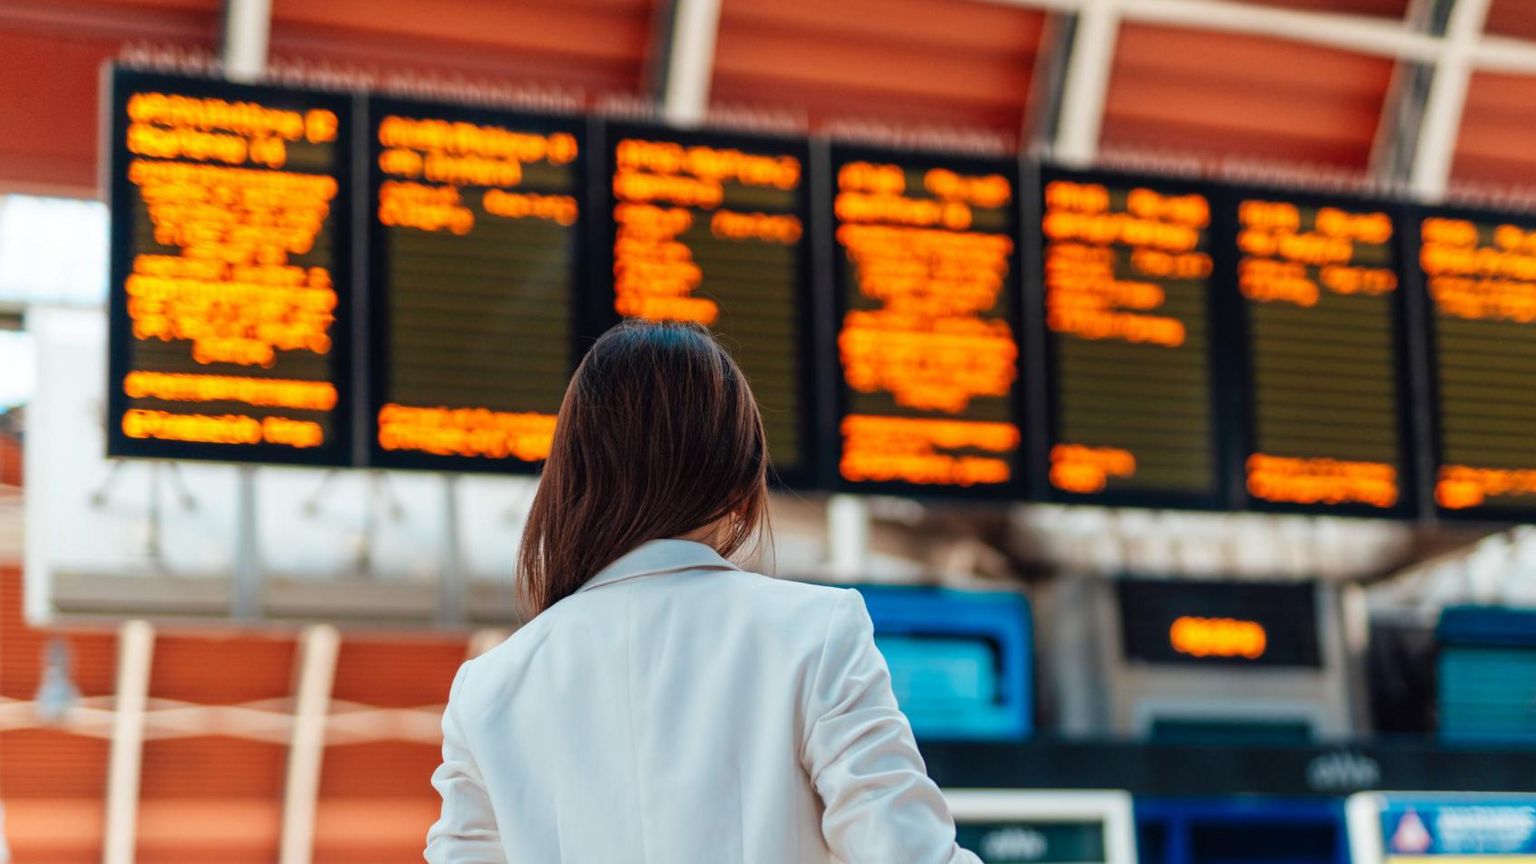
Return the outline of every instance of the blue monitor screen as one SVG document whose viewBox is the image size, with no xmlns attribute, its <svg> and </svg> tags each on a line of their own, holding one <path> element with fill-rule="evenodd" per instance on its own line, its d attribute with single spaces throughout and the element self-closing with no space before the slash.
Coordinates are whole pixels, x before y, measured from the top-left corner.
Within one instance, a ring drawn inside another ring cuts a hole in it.
<svg viewBox="0 0 1536 864">
<path fill-rule="evenodd" d="M 1018 594 L 882 587 L 861 589 L 876 629 L 876 642 L 890 669 L 893 691 L 919 739 L 1019 740 L 1032 730 L 1032 652 L 1028 602 Z"/>
</svg>

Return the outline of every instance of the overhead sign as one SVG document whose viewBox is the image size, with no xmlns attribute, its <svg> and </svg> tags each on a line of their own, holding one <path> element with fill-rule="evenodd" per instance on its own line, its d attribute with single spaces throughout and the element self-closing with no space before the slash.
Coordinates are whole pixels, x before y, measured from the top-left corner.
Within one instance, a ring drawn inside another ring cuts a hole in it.
<svg viewBox="0 0 1536 864">
<path fill-rule="evenodd" d="M 583 119 L 373 98 L 368 101 L 369 377 L 369 462 L 374 466 L 518 472 L 534 470 L 549 453 L 556 418 L 574 362 L 585 219 L 586 125 Z"/>
<path fill-rule="evenodd" d="M 802 139 L 695 130 L 685 131 L 658 125 L 609 123 L 602 126 L 603 145 L 598 216 L 603 235 L 590 303 L 594 334 L 623 319 L 693 322 L 711 328 L 741 367 L 760 406 L 775 478 L 793 487 L 813 483 L 816 471 L 813 322 L 809 220 L 809 149 Z"/>
<path fill-rule="evenodd" d="M 1234 322 L 1235 343 L 1242 346 L 1237 388 L 1242 418 L 1241 476 L 1248 505 L 1263 509 L 1366 515 L 1405 515 L 1416 511 L 1416 488 L 1411 429 L 1411 367 L 1401 266 L 1398 208 L 1385 202 L 1275 190 L 1234 189 L 1220 201 L 1218 231 L 1232 250 L 1223 273 L 1240 308 Z"/>
<path fill-rule="evenodd" d="M 1042 292 L 1049 416 L 1046 439 L 1047 477 L 1052 494 L 1061 501 L 1206 506 L 1223 504 L 1225 489 L 1218 420 L 1210 192 L 1205 188 L 1177 180 L 1045 168 L 1041 178 Z"/>
<path fill-rule="evenodd" d="M 834 146 L 830 159 L 835 259 L 833 268 L 836 345 L 838 367 L 834 441 L 838 442 L 837 481 L 844 488 L 930 493 L 959 490 L 972 494 L 1018 494 L 1022 482 L 1024 410 L 1021 371 L 1018 245 L 1017 161 Z"/>
<path fill-rule="evenodd" d="M 111 455 L 339 465 L 353 462 L 351 387 L 351 99 L 338 94 L 114 70 L 112 75 L 107 154 L 111 202 L 110 351 L 108 402 L 108 451 Z"/>
</svg>

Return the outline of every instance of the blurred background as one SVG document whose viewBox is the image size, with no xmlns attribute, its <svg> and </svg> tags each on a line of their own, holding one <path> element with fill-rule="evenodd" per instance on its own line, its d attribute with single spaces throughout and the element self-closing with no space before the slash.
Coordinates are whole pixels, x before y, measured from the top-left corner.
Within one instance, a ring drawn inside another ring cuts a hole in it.
<svg viewBox="0 0 1536 864">
<path fill-rule="evenodd" d="M 1411 270 L 1422 218 L 1463 218 L 1489 238 L 1499 225 L 1536 226 L 1536 5 L 1526 0 L 708 0 L 0 0 L 0 837 L 15 862 L 388 862 L 416 860 L 439 803 L 427 780 L 438 760 L 438 719 L 456 667 L 514 631 L 510 574 L 534 480 L 454 463 L 355 458 L 308 468 L 113 446 L 123 334 L 115 315 L 136 234 L 120 193 L 123 153 L 106 67 L 461 104 L 836 142 L 888 153 L 961 153 L 1000 168 L 1023 215 L 989 225 L 1019 242 L 1010 283 L 1039 291 L 1039 162 L 1063 182 L 1105 186 L 1112 209 L 1157 177 L 1219 211 L 1230 187 L 1296 190 L 1305 209 L 1327 194 L 1394 217 L 1393 268 Z M 1535 856 L 1536 730 L 1536 544 L 1529 488 L 1466 520 L 1438 484 L 1469 459 L 1415 440 L 1445 432 L 1423 345 L 1411 338 L 1386 354 L 1399 368 L 1401 504 L 1388 520 L 1356 508 L 1247 506 L 1236 466 L 1183 506 L 1136 488 L 1102 498 L 1033 467 L 1013 495 L 946 495 L 901 475 L 863 489 L 847 463 L 823 463 L 776 496 L 770 565 L 779 576 L 861 586 L 932 773 L 954 798 L 963 841 L 995 864 L 1372 864 L 1391 859 Z M 1489 332 L 1479 363 L 1514 409 L 1487 422 L 1520 441 L 1535 418 L 1525 343 Z M 1019 467 L 1072 438 L 1033 419 L 1059 394 L 1040 392 L 1010 415 Z M 830 219 L 825 154 L 819 142 L 803 153 L 792 218 Z M 820 265 L 834 246 L 829 231 L 793 265 L 815 292 L 857 294 L 853 272 Z M 786 353 L 760 340 L 723 290 L 721 330 L 749 351 Z M 848 414 L 847 397 L 813 381 L 791 411 Z M 1384 313 L 1403 333 L 1426 329 L 1430 304 L 1410 299 Z M 1536 257 L 1511 264 L 1504 297 L 1536 297 Z M 823 331 L 786 344 L 803 365 L 837 360 Z M 1487 461 L 1518 485 L 1520 444 Z M 798 441 L 828 451 L 851 444 L 819 426 Z M 595 149 L 659 132 L 592 133 Z M 998 307 L 1025 334 L 1041 323 Z M 360 339 L 355 365 L 376 363 Z"/>
</svg>

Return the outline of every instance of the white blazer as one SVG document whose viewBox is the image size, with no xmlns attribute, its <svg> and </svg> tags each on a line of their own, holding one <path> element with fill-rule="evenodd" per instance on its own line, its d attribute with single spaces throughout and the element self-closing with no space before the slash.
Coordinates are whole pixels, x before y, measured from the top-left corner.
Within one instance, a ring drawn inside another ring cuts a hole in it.
<svg viewBox="0 0 1536 864">
<path fill-rule="evenodd" d="M 440 818 L 428 833 L 426 859 L 433 864 L 640 864 L 798 864 L 839 858 L 848 864 L 981 864 L 978 858 L 956 846 L 954 824 L 943 797 L 928 777 L 907 721 L 896 705 L 861 594 L 744 573 L 702 543 L 658 539 L 636 548 L 486 654 L 462 665 L 443 718 L 443 762 L 431 779 L 443 800 Z"/>
</svg>

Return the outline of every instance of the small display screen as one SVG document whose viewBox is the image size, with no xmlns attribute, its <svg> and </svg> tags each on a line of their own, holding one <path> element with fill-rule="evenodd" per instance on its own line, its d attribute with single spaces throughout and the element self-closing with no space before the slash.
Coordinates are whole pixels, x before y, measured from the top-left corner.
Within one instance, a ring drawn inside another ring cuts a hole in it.
<svg viewBox="0 0 1536 864">
<path fill-rule="evenodd" d="M 844 488 L 924 494 L 946 490 L 974 494 L 1016 493 L 1021 487 L 1023 422 L 1019 310 L 1017 164 L 1012 160 L 833 147 L 831 163 L 837 361 L 840 375 L 834 440 L 838 443 L 837 477 Z"/>
<path fill-rule="evenodd" d="M 1321 665 L 1315 584 L 1306 583 L 1197 582 L 1127 578 L 1117 581 L 1122 649 L 1127 660 L 1158 664 L 1317 667 Z"/>
<path fill-rule="evenodd" d="M 962 847 L 977 854 L 985 864 L 1101 864 L 1107 860 L 1104 824 L 1100 821 L 1004 820 L 972 821 L 957 822 L 957 843 Z"/>
<path fill-rule="evenodd" d="M 342 95 L 119 70 L 111 74 L 108 134 L 111 237 L 108 453 L 114 456 L 342 465 L 353 462 L 351 434 L 351 305 L 349 220 L 351 193 L 351 99 Z"/>
<path fill-rule="evenodd" d="M 1213 507 L 1224 502 L 1225 489 L 1216 420 L 1219 408 L 1213 362 L 1211 198 L 1204 188 L 1173 180 L 1045 169 L 1042 179 L 1043 295 L 1047 350 L 1046 387 L 1050 412 L 1046 451 L 1048 483 L 1057 499 Z"/>
<path fill-rule="evenodd" d="M 604 125 L 603 218 L 607 261 L 594 280 L 608 289 L 593 292 L 594 320 L 606 325 L 625 319 L 694 322 L 709 327 L 740 365 L 760 406 L 774 475 L 792 487 L 814 481 L 816 461 L 813 439 L 813 346 L 810 271 L 808 148 L 804 140 L 615 123 Z"/>
<path fill-rule="evenodd" d="M 369 102 L 369 215 L 371 330 L 369 345 L 371 460 L 380 467 L 530 472 L 548 455 L 556 418 L 574 362 L 575 316 L 584 220 L 585 122 L 578 119 L 372 98 Z"/>
</svg>

